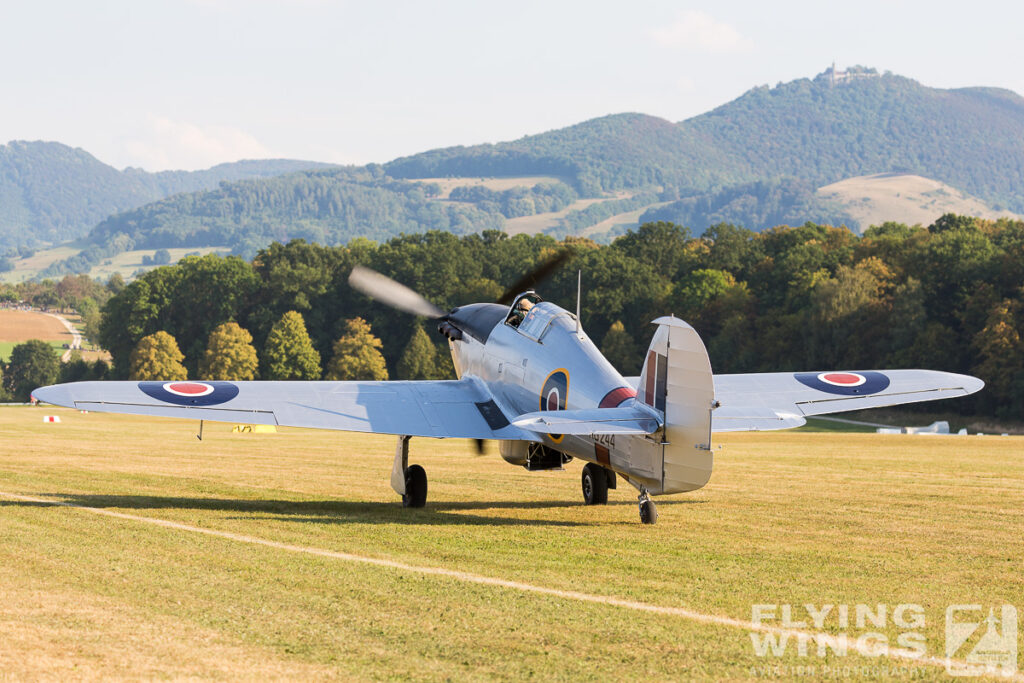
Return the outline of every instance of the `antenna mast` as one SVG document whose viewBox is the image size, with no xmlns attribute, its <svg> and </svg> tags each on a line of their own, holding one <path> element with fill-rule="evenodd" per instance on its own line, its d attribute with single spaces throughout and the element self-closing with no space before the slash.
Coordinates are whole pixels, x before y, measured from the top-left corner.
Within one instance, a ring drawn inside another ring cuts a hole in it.
<svg viewBox="0 0 1024 683">
<path fill-rule="evenodd" d="M 581 306 L 581 270 L 578 270 L 577 304 L 576 309 L 576 332 L 578 336 L 581 334 L 581 324 L 580 320 Z"/>
</svg>

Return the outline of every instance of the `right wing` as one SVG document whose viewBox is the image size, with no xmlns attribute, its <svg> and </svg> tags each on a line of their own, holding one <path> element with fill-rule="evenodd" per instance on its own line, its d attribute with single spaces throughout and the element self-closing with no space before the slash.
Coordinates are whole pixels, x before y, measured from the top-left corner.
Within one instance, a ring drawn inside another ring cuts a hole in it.
<svg viewBox="0 0 1024 683">
<path fill-rule="evenodd" d="M 482 382 L 474 378 L 447 381 L 198 381 L 167 382 L 105 381 L 61 384 L 36 389 L 32 395 L 40 401 L 82 410 L 241 423 L 303 427 L 428 437 L 539 441 L 539 436 L 513 425 Z"/>
</svg>

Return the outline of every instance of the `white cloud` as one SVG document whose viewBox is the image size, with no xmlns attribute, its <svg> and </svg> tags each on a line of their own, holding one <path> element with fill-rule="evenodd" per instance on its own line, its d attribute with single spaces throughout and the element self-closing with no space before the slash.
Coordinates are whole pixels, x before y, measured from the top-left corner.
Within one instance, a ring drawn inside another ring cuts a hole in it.
<svg viewBox="0 0 1024 683">
<path fill-rule="evenodd" d="M 126 142 L 125 149 L 133 164 L 151 171 L 172 169 L 191 170 L 206 168 L 220 163 L 236 161 L 240 159 L 266 158 L 272 156 L 271 152 L 253 136 L 238 128 L 226 126 L 203 126 L 154 115 L 149 117 L 147 126 L 134 138 Z"/>
<path fill-rule="evenodd" d="M 751 49 L 752 43 L 734 27 L 698 10 L 688 10 L 677 13 L 675 20 L 667 25 L 651 29 L 648 33 L 654 41 L 664 47 L 685 49 L 691 51 L 718 54 L 741 52 Z"/>
</svg>

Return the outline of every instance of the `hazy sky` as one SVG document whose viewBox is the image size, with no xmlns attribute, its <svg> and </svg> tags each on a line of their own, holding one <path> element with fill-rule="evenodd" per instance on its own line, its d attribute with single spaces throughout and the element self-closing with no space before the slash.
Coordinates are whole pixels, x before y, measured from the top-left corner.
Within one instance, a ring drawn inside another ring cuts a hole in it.
<svg viewBox="0 0 1024 683">
<path fill-rule="evenodd" d="M 668 1 L 360 2 L 345 0 L 145 0 L 110 2 L 0 0 L 3 31 L 0 40 L 0 139 L 55 140 L 83 148 L 116 167 L 195 169 L 241 158 L 284 157 L 348 163 L 380 162 L 435 147 L 512 139 L 611 113 L 637 111 L 679 121 L 727 102 L 754 86 L 816 75 L 836 58 L 840 66 L 862 64 L 904 75 L 934 87 L 997 86 L 1024 92 L 1024 2 L 911 2 L 904 0 L 837 2 Z"/>
</svg>

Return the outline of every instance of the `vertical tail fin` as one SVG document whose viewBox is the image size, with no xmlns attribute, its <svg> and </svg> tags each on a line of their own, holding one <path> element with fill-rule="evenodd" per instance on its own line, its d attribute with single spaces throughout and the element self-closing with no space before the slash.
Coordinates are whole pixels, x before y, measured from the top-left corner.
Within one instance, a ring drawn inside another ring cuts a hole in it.
<svg viewBox="0 0 1024 683">
<path fill-rule="evenodd" d="M 654 321 L 658 326 L 650 345 L 641 375 L 636 400 L 661 412 L 664 416 L 664 429 L 661 435 L 663 461 L 662 472 L 662 494 L 700 489 L 710 479 L 713 463 L 711 448 L 711 416 L 714 400 L 714 386 L 710 362 L 704 344 L 692 326 L 675 317 L 662 317 Z"/>
</svg>

